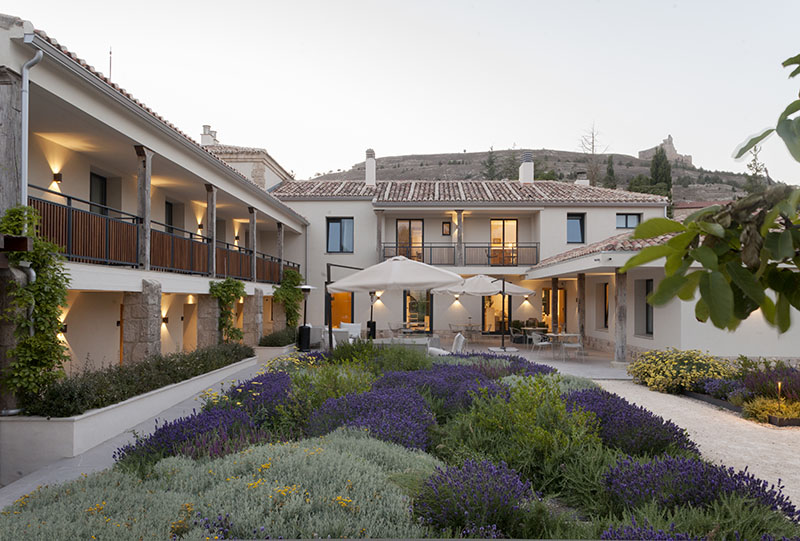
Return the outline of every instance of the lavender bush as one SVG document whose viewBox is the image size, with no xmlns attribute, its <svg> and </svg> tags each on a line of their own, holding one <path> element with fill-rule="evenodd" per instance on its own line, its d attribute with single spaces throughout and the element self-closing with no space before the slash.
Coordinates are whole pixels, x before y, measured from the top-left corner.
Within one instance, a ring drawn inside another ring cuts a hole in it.
<svg viewBox="0 0 800 541">
<path fill-rule="evenodd" d="M 510 375 L 531 376 L 557 373 L 556 369 L 546 365 L 531 362 L 522 357 L 513 355 L 501 355 L 489 353 L 468 353 L 466 354 L 452 354 L 438 358 L 436 364 L 456 364 L 470 366 L 477 370 L 490 379 L 498 379 Z"/>
<path fill-rule="evenodd" d="M 699 450 L 683 429 L 644 408 L 631 403 L 619 396 L 600 389 L 588 389 L 571 392 L 564 397 L 569 412 L 581 409 L 595 413 L 599 426 L 599 436 L 605 445 L 633 455 L 659 454 L 667 451 L 699 454 Z"/>
<path fill-rule="evenodd" d="M 261 424 L 267 419 L 274 414 L 277 406 L 285 402 L 291 388 L 291 379 L 289 375 L 283 372 L 262 374 L 230 388 L 226 394 L 226 400 L 222 401 L 220 405 L 242 409 Z"/>
<path fill-rule="evenodd" d="M 710 378 L 699 381 L 696 390 L 722 400 L 729 400 L 731 395 L 753 396 L 752 394 L 744 385 L 741 381 L 737 379 L 728 378 L 714 379 Z"/>
<path fill-rule="evenodd" d="M 399 444 L 409 448 L 426 450 L 430 443 L 429 429 L 435 424 L 435 419 L 422 396 L 406 388 L 382 388 L 359 394 L 350 394 L 340 398 L 332 398 L 327 400 L 312 414 L 307 428 L 310 435 L 325 435 L 340 426 L 362 427 L 367 428 L 372 436 L 378 439 Z"/>
<path fill-rule="evenodd" d="M 789 401 L 800 401 L 800 370 L 789 366 L 775 366 L 758 371 L 751 371 L 745 375 L 742 381 L 745 387 L 755 395 L 770 398 L 778 399 L 777 388 L 777 382 L 781 381 L 782 385 L 781 397 Z"/>
<path fill-rule="evenodd" d="M 800 523 L 800 513 L 782 492 L 782 486 L 769 485 L 766 481 L 757 478 L 745 470 L 736 472 L 733 468 L 709 464 L 697 458 L 664 457 L 641 463 L 629 458 L 622 460 L 605 474 L 604 482 L 613 506 L 618 510 L 637 507 L 651 500 L 663 508 L 686 505 L 700 508 L 709 506 L 723 495 L 732 494 L 751 499 L 774 511 L 779 511 L 795 523 Z"/>
<path fill-rule="evenodd" d="M 478 535 L 494 538 L 512 534 L 522 519 L 521 504 L 535 497 L 529 482 L 523 482 L 518 473 L 502 462 L 498 465 L 486 460 L 480 462 L 468 460 L 460 467 L 437 468 L 436 473 L 426 481 L 421 492 L 414 501 L 412 511 L 423 523 L 441 531 L 449 529 L 454 533 L 461 536 Z"/>
<path fill-rule="evenodd" d="M 637 524 L 635 518 L 631 516 L 631 525 L 621 526 L 617 527 L 611 526 L 601 534 L 600 539 L 605 540 L 630 540 L 635 539 L 639 540 L 660 541 L 700 541 L 704 538 L 696 537 L 688 533 L 680 533 L 675 531 L 674 523 L 667 532 L 661 529 L 657 530 L 653 527 L 645 520 L 642 525 Z"/>
</svg>

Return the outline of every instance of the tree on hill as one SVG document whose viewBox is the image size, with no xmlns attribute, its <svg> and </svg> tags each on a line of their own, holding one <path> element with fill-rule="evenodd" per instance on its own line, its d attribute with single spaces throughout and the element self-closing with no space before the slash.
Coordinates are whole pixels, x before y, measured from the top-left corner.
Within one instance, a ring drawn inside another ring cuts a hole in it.
<svg viewBox="0 0 800 541">
<path fill-rule="evenodd" d="M 599 132 L 593 123 L 591 128 L 585 132 L 580 141 L 580 147 L 587 159 L 587 176 L 592 186 L 597 186 L 600 175 L 600 165 L 598 155 L 604 151 L 600 151 Z"/>
<path fill-rule="evenodd" d="M 613 156 L 609 155 L 607 162 L 607 170 L 606 175 L 603 181 L 603 186 L 607 188 L 616 188 L 617 183 L 613 163 Z"/>
<path fill-rule="evenodd" d="M 503 160 L 500 172 L 499 178 L 512 179 L 517 179 L 519 175 L 519 170 L 520 164 L 517 158 L 517 153 L 513 149 L 509 149 L 508 153 Z"/>
<path fill-rule="evenodd" d="M 652 183 L 653 185 L 662 184 L 666 185 L 668 193 L 671 193 L 672 187 L 671 167 L 666 155 L 666 153 L 663 147 L 659 145 L 651 162 L 650 170 Z"/>
<path fill-rule="evenodd" d="M 498 165 L 497 160 L 494 154 L 493 147 L 490 147 L 486 160 L 481 161 L 482 169 L 481 174 L 484 179 L 490 180 L 494 180 L 498 179 L 499 175 L 499 169 Z"/>
<path fill-rule="evenodd" d="M 749 173 L 746 177 L 747 179 L 744 187 L 745 191 L 749 194 L 762 192 L 766 188 L 765 184 L 765 175 L 766 167 L 764 163 L 760 161 L 758 156 L 762 148 L 755 144 L 749 152 L 752 157 L 751 161 L 746 165 Z"/>
<path fill-rule="evenodd" d="M 628 190 L 633 192 L 646 193 L 664 196 L 669 196 L 669 189 L 665 183 L 653 183 L 653 179 L 642 174 L 640 174 L 630 180 Z"/>
</svg>

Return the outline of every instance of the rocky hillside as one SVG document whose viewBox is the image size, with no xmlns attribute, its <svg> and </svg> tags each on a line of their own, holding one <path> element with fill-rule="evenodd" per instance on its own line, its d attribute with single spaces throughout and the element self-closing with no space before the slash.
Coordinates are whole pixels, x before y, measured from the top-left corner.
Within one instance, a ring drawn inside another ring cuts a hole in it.
<svg viewBox="0 0 800 541">
<path fill-rule="evenodd" d="M 451 153 L 378 157 L 377 162 L 377 180 L 454 180 L 483 178 L 483 163 L 487 158 L 489 152 Z M 710 171 L 695 167 L 675 164 L 672 170 L 675 201 L 690 201 L 730 199 L 743 194 L 744 175 L 730 172 Z M 560 180 L 569 181 L 574 180 L 579 172 L 586 172 L 589 157 L 579 152 L 540 149 L 533 151 L 537 179 L 548 171 Z M 618 188 L 625 189 L 632 178 L 638 175 L 649 176 L 650 161 L 623 154 L 612 154 Z M 314 178 L 321 180 L 357 180 L 365 178 L 365 163 L 359 162 L 346 171 L 331 171 Z M 510 159 L 520 160 L 521 151 L 494 151 L 498 167 L 516 171 L 518 166 L 510 167 Z M 605 175 L 608 154 L 597 156 L 601 164 L 601 176 Z M 518 178 L 516 172 L 508 178 Z"/>
</svg>

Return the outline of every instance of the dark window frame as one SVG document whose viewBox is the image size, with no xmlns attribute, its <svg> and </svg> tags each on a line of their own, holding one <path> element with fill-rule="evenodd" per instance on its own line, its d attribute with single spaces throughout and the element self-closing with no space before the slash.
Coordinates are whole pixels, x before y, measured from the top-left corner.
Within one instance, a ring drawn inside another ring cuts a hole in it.
<svg viewBox="0 0 800 541">
<path fill-rule="evenodd" d="M 354 240 L 355 234 L 354 221 L 354 217 L 326 217 L 326 253 L 354 253 L 355 244 Z M 330 225 L 337 222 L 339 226 L 339 250 L 331 250 L 330 240 Z M 352 237 L 351 242 L 352 250 L 345 250 L 344 245 L 345 247 L 342 223 L 348 220 L 354 225 L 351 227 Z"/>
<path fill-rule="evenodd" d="M 89 200 L 95 205 L 90 205 L 90 211 L 94 213 L 106 216 L 108 215 L 107 201 L 108 187 L 108 181 L 107 177 L 90 171 L 90 192 Z M 96 190 L 95 188 L 99 189 L 99 200 L 95 200 Z"/>
<path fill-rule="evenodd" d="M 169 201 L 165 201 L 165 205 L 164 222 L 166 224 L 165 231 L 171 234 L 174 232 L 173 225 L 174 227 L 174 204 Z"/>
<path fill-rule="evenodd" d="M 616 228 L 619 229 L 633 229 L 637 226 L 642 222 L 642 213 L 616 213 L 616 221 L 617 219 Z M 619 217 L 624 217 L 625 221 L 625 225 L 620 227 L 619 222 Z M 631 226 L 629 221 L 632 217 L 636 217 L 636 224 Z"/>
<path fill-rule="evenodd" d="M 443 221 L 442 224 L 442 236 L 451 236 L 452 234 L 452 225 L 451 221 Z"/>
<path fill-rule="evenodd" d="M 586 244 L 586 213 L 567 213 L 567 244 Z M 569 233 L 569 225 L 571 220 L 578 220 L 580 227 L 580 232 L 581 240 L 570 240 Z"/>
<path fill-rule="evenodd" d="M 653 305 L 646 300 L 649 295 L 653 292 L 654 286 L 654 279 L 645 279 L 645 336 L 652 337 L 654 333 L 654 316 Z"/>
<path fill-rule="evenodd" d="M 603 293 L 603 308 L 604 312 L 603 325 L 602 329 L 608 330 L 609 326 L 609 305 L 610 307 L 609 298 L 609 282 L 604 282 Z"/>
</svg>

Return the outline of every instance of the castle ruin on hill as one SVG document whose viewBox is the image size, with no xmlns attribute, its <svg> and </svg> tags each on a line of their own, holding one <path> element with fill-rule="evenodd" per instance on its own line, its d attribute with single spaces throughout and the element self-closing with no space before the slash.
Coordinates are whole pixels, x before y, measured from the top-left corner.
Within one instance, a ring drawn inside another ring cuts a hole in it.
<svg viewBox="0 0 800 541">
<path fill-rule="evenodd" d="M 663 140 L 661 144 L 646 150 L 639 151 L 638 155 L 639 159 L 646 160 L 652 159 L 658 147 L 660 146 L 664 148 L 668 160 L 672 163 L 680 163 L 691 166 L 692 164 L 692 157 L 689 155 L 682 155 L 677 152 L 674 145 L 672 136 L 668 135 L 666 139 Z"/>
</svg>

